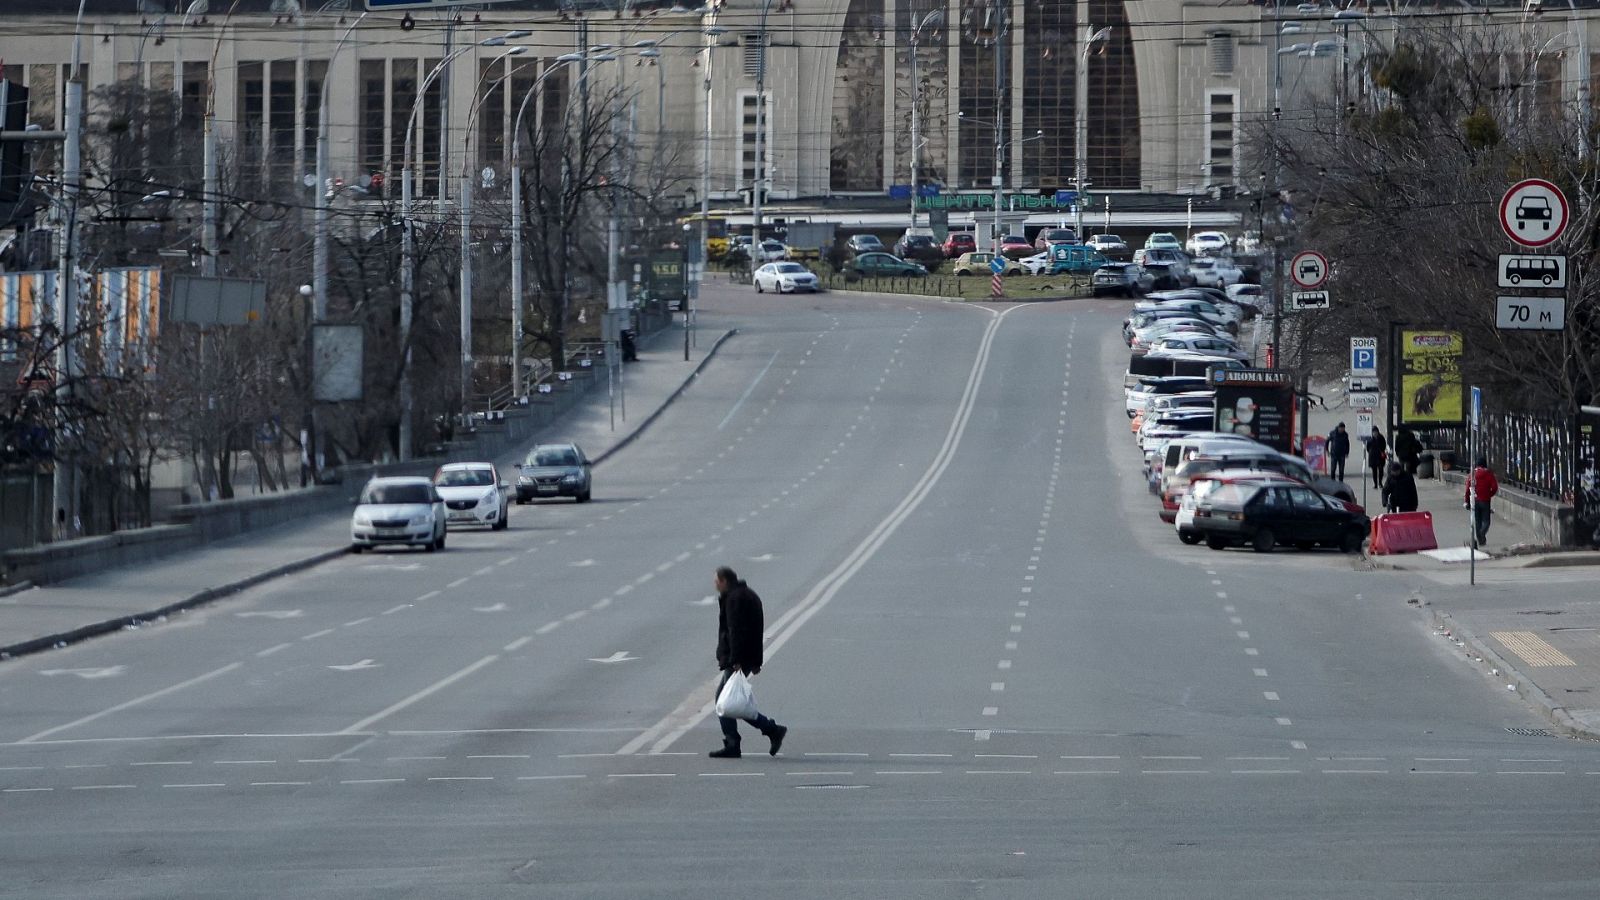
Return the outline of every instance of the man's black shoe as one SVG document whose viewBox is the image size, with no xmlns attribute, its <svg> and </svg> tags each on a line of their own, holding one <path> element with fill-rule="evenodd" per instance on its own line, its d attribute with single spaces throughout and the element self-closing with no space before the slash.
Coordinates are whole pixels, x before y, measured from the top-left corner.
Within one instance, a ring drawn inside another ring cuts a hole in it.
<svg viewBox="0 0 1600 900">
<path fill-rule="evenodd" d="M 785 726 L 775 726 L 769 737 L 770 743 L 769 755 L 776 756 L 779 752 L 784 739 L 789 729 Z"/>
<path fill-rule="evenodd" d="M 736 759 L 741 758 L 741 753 L 739 748 L 735 746 L 725 746 L 722 748 L 709 752 L 708 756 L 711 758 L 724 759 Z"/>
</svg>

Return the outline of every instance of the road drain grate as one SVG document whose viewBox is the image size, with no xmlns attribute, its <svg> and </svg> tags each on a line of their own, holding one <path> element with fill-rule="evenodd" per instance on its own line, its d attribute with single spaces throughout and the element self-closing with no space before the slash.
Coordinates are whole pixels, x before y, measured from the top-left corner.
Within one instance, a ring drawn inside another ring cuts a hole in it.
<svg viewBox="0 0 1600 900">
<path fill-rule="evenodd" d="M 1550 737 L 1554 736 L 1551 732 L 1546 729 L 1540 728 L 1516 727 L 1507 727 L 1506 731 L 1512 734 L 1520 736 L 1539 737 Z"/>
</svg>

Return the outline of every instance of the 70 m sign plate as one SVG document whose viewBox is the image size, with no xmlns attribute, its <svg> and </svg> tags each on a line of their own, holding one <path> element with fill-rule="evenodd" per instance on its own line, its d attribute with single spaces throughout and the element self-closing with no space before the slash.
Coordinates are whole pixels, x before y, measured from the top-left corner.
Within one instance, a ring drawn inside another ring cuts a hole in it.
<svg viewBox="0 0 1600 900">
<path fill-rule="evenodd" d="M 1562 331 L 1565 327 L 1565 297 L 1536 297 L 1502 296 L 1497 298 L 1496 321 L 1497 328 L 1504 330 L 1535 330 Z"/>
</svg>

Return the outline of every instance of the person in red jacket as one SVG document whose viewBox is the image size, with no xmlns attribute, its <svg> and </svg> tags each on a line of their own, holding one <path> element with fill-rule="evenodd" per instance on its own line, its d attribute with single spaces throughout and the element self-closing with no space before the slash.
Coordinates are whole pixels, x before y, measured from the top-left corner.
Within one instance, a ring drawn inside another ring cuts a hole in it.
<svg viewBox="0 0 1600 900">
<path fill-rule="evenodd" d="M 1472 508 L 1474 529 L 1474 547 L 1485 546 L 1491 521 L 1491 500 L 1498 492 L 1499 487 L 1497 479 L 1484 456 L 1479 455 L 1467 483 L 1463 506 Z"/>
</svg>

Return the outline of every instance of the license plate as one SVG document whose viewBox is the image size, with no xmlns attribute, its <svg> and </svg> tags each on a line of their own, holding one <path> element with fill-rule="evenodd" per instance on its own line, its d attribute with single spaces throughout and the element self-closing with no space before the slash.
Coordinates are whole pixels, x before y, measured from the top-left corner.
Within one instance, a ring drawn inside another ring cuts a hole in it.
<svg viewBox="0 0 1600 900">
<path fill-rule="evenodd" d="M 541 485 L 537 487 L 537 493 L 552 494 L 558 492 L 558 486 L 550 485 Z"/>
<path fill-rule="evenodd" d="M 378 537 L 402 537 L 406 535 L 405 529 L 397 528 L 381 528 L 375 530 Z"/>
<path fill-rule="evenodd" d="M 470 521 L 475 519 L 475 516 L 469 512 L 459 512 L 455 513 L 451 513 L 448 517 L 449 521 Z"/>
</svg>

